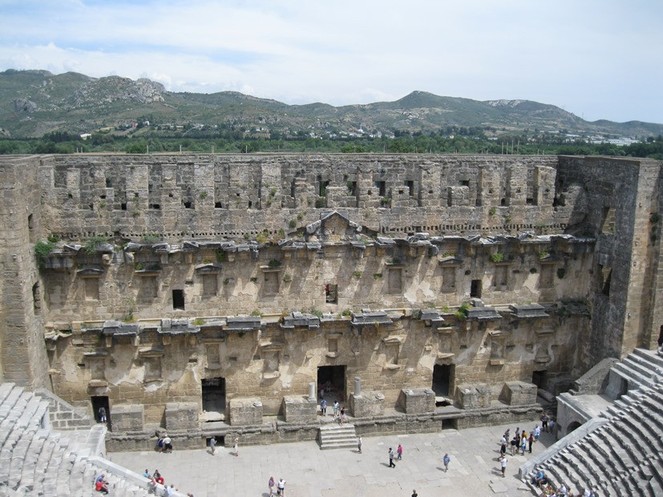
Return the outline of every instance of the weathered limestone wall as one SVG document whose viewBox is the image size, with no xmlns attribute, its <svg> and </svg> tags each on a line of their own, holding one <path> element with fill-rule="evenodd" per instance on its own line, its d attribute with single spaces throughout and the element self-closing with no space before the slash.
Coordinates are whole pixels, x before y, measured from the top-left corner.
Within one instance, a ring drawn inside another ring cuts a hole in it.
<svg viewBox="0 0 663 497">
<path fill-rule="evenodd" d="M 185 430 L 203 410 L 203 380 L 223 378 L 226 420 L 239 426 L 265 416 L 284 415 L 284 399 L 305 399 L 322 366 L 341 366 L 343 374 L 342 402 L 351 398 L 354 376 L 379 400 L 379 411 L 397 408 L 402 390 L 430 390 L 436 365 L 448 367 L 448 398 L 466 402 L 486 410 L 485 417 L 498 416 L 499 400 L 520 403 L 533 396 L 503 390 L 513 381 L 561 392 L 603 357 L 623 355 L 636 346 L 655 344 L 663 318 L 659 287 L 663 284 L 659 230 L 661 167 L 660 161 L 566 157 L 396 155 L 242 155 L 86 155 L 0 159 L 0 221 L 0 380 L 50 388 L 78 408 L 90 410 L 90 396 L 108 396 L 110 408 L 130 430 L 169 423 Z M 62 239 L 38 271 L 33 245 L 51 235 Z M 291 408 L 291 419 L 310 418 L 312 399 Z M 261 406 L 242 416 L 241 398 Z M 483 414 L 462 423 L 482 423 Z M 481 396 L 469 395 L 479 385 Z"/>
<path fill-rule="evenodd" d="M 230 155 L 75 156 L 57 157 L 53 169 L 42 173 L 42 188 L 48 198 L 45 209 L 51 231 L 74 240 L 94 234 L 112 236 L 116 233 L 134 241 L 148 234 L 158 234 L 167 240 L 255 236 L 264 230 L 273 235 L 282 229 L 288 231 L 317 220 L 319 209 L 335 209 L 359 223 L 376 231 L 405 233 L 415 231 L 458 233 L 466 232 L 505 233 L 537 228 L 547 233 L 562 231 L 569 213 L 562 209 L 551 210 L 557 160 L 553 157 L 484 156 L 343 155 L 268 155 L 264 156 Z"/>
<path fill-rule="evenodd" d="M 45 351 L 42 317 L 43 309 L 42 289 L 36 267 L 32 243 L 40 236 L 42 223 L 40 218 L 41 200 L 39 184 L 37 180 L 39 168 L 44 164 L 39 158 L 8 158 L 0 161 L 0 191 L 2 200 L 0 204 L 0 381 L 7 381 L 31 388 L 48 386 L 48 363 Z"/>
<path fill-rule="evenodd" d="M 655 293 L 654 280 L 658 275 L 661 243 L 655 235 L 657 228 L 652 220 L 659 217 L 661 164 L 652 160 L 561 157 L 558 175 L 558 189 L 576 194 L 574 213 L 568 228 L 569 232 L 583 232 L 597 237 L 591 294 L 593 309 L 593 335 L 588 345 L 592 364 L 605 357 L 623 357 L 637 346 L 650 346 L 655 326 L 652 322 L 652 316 L 661 316 L 660 301 L 651 298 Z"/>
</svg>

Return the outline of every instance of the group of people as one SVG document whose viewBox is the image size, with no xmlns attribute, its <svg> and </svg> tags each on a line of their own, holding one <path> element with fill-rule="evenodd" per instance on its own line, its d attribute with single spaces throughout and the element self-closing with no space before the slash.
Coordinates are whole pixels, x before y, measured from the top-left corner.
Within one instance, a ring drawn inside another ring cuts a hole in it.
<svg viewBox="0 0 663 497">
<path fill-rule="evenodd" d="M 553 488 L 543 469 L 539 469 L 532 478 L 531 483 L 539 488 L 543 496 L 552 497 L 597 497 L 596 493 L 592 491 L 589 487 L 585 488 L 583 493 L 574 494 L 571 490 L 568 489 L 564 483 L 560 484 L 557 489 Z"/>
<path fill-rule="evenodd" d="M 541 433 L 541 429 L 538 424 L 537 424 L 529 434 L 524 430 L 520 431 L 517 427 L 513 437 L 509 443 L 510 429 L 507 429 L 500 441 L 500 457 L 505 457 L 507 450 L 507 444 L 510 444 L 512 457 L 520 451 L 521 455 L 524 455 L 526 451 L 532 454 L 532 448 L 535 441 L 538 441 Z"/>
<path fill-rule="evenodd" d="M 341 406 L 338 400 L 335 400 L 332 406 L 333 420 L 341 424 L 347 421 L 346 410 L 344 406 Z M 328 405 L 326 399 L 322 398 L 320 402 L 320 412 L 322 416 L 327 416 L 327 409 Z"/>
<path fill-rule="evenodd" d="M 109 493 L 108 486 L 108 482 L 105 477 L 106 476 L 102 473 L 98 475 L 97 475 L 94 483 L 95 491 L 105 494 L 105 495 Z"/>
<path fill-rule="evenodd" d="M 155 445 L 155 450 L 159 452 L 168 453 L 172 452 L 173 449 L 172 440 L 165 432 L 161 433 L 157 432 L 156 434 L 157 438 L 156 447 Z"/>
<path fill-rule="evenodd" d="M 285 488 L 286 482 L 282 477 L 276 482 L 273 476 L 270 476 L 268 483 L 269 492 L 269 496 L 272 497 L 274 494 L 274 490 L 276 487 L 276 495 L 283 497 L 285 496 Z"/>
</svg>

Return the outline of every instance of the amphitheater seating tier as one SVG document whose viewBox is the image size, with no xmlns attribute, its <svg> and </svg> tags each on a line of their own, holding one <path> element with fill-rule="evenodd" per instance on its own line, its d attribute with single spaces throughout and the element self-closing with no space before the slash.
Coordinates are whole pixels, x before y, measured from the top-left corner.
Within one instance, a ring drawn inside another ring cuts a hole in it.
<svg viewBox="0 0 663 497">
<path fill-rule="evenodd" d="M 628 381 L 629 391 L 614 402 L 602 415 L 608 418 L 608 422 L 600 426 L 578 440 L 557 451 L 526 476 L 529 482 L 538 468 L 543 469 L 554 488 L 564 484 L 574 492 L 583 492 L 588 486 L 602 496 L 623 496 L 660 497 L 663 493 L 663 435 L 663 359 L 652 352 L 636 349 L 633 353 L 613 366 L 611 372 Z"/>
</svg>

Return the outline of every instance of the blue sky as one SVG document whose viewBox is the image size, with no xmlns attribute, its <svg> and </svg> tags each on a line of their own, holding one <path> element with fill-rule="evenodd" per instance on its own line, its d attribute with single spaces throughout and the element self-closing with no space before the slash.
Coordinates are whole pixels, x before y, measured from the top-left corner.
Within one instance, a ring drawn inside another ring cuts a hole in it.
<svg viewBox="0 0 663 497">
<path fill-rule="evenodd" d="M 169 91 L 213 92 L 231 90 L 293 104 L 319 102 L 340 105 L 396 100 L 417 89 L 440 95 L 478 99 L 526 99 L 557 105 L 586 119 L 635 120 L 663 123 L 663 0 L 326 0 L 149 0 L 119 1 L 85 0 L 0 0 L 0 69 L 45 69 L 55 73 L 74 71 L 95 77 L 117 75 L 132 78 L 146 77 L 164 84 Z"/>
</svg>

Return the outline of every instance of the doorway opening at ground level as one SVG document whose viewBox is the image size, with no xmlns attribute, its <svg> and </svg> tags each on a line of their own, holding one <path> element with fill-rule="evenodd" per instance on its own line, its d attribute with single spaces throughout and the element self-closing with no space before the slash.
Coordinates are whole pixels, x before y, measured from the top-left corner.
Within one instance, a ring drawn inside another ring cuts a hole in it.
<svg viewBox="0 0 663 497">
<path fill-rule="evenodd" d="M 92 396 L 91 401 L 93 413 L 94 418 L 96 422 L 103 422 L 102 415 L 105 415 L 106 419 L 106 423 L 109 431 L 111 431 L 111 416 L 110 409 L 109 400 L 108 396 Z"/>
<path fill-rule="evenodd" d="M 225 420 L 226 396 L 226 385 L 225 378 L 221 377 L 202 379 L 202 397 L 203 417 L 203 421 L 210 422 Z"/>
<path fill-rule="evenodd" d="M 436 398 L 436 406 L 448 405 L 449 401 L 440 397 L 448 398 L 452 390 L 455 365 L 442 365 L 436 364 L 433 369 L 432 390 L 434 391 Z"/>
<path fill-rule="evenodd" d="M 339 403 L 344 403 L 346 400 L 345 382 L 346 366 L 319 366 L 317 373 L 317 387 L 319 399 L 325 398 L 330 407 L 337 399 Z"/>
<path fill-rule="evenodd" d="M 547 376 L 547 372 L 544 370 L 540 370 L 538 371 L 533 371 L 532 376 L 532 383 L 537 386 L 537 388 L 546 390 Z"/>
</svg>

